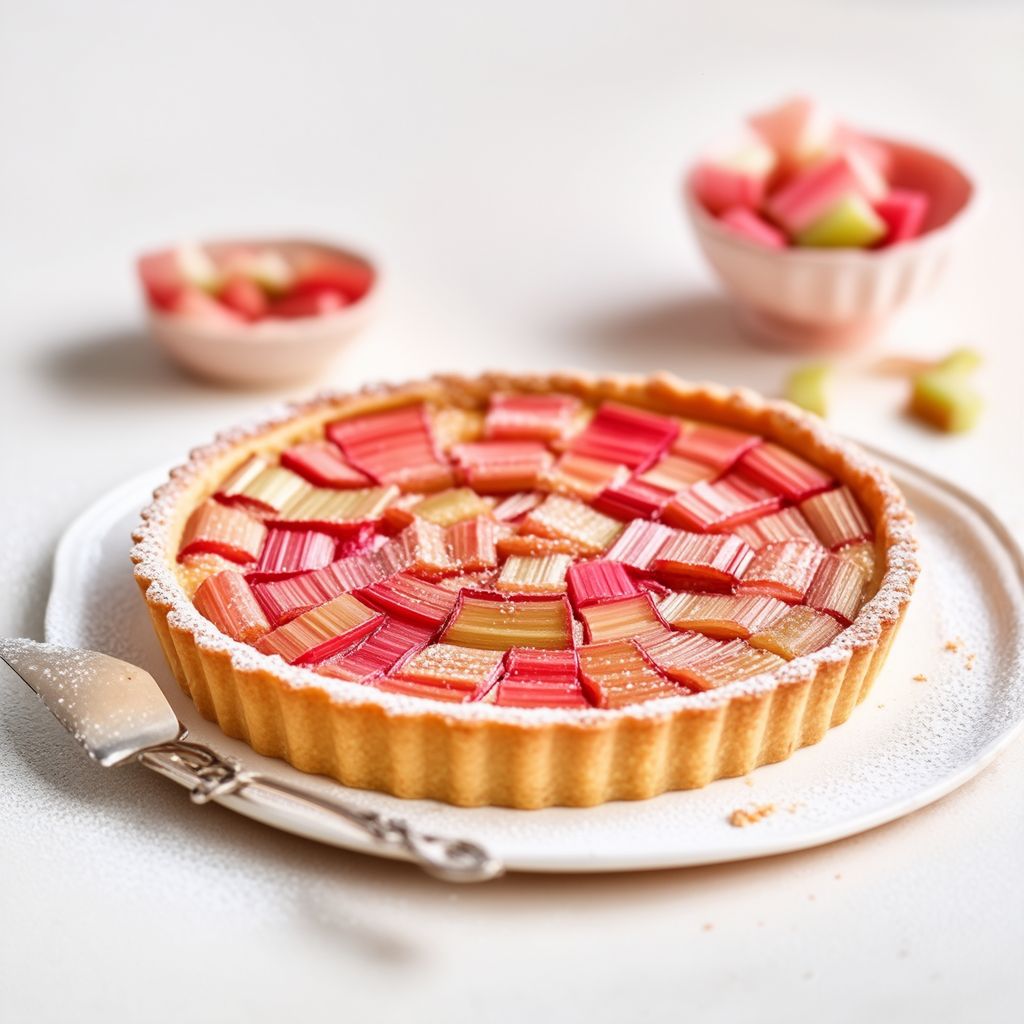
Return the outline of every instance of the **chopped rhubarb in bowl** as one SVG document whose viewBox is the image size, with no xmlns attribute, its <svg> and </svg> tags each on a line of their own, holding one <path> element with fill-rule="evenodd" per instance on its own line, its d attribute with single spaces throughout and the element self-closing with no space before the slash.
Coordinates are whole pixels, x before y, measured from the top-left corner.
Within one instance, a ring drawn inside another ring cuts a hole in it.
<svg viewBox="0 0 1024 1024">
<path fill-rule="evenodd" d="M 319 242 L 285 239 L 267 240 L 217 241 L 196 245 L 183 245 L 145 253 L 137 260 L 137 271 L 147 305 L 151 334 L 170 357 L 191 373 L 223 383 L 256 386 L 295 382 L 312 377 L 324 367 L 367 321 L 372 312 L 380 273 L 366 256 Z"/>
<path fill-rule="evenodd" d="M 959 231 L 976 205 L 976 185 L 966 171 L 942 154 L 906 142 L 860 133 L 837 119 L 813 100 L 799 97 L 749 119 L 744 131 L 727 145 L 705 154 L 687 171 L 683 188 L 684 205 L 703 253 L 738 308 L 741 320 L 759 340 L 794 348 L 842 348 L 862 343 L 880 334 L 896 311 L 928 292 L 940 279 Z"/>
</svg>

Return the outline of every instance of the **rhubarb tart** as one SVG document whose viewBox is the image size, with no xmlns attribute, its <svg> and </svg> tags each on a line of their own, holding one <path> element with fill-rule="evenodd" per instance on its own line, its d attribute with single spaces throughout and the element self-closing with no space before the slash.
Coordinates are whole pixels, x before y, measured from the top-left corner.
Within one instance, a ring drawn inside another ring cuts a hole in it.
<svg viewBox="0 0 1024 1024">
<path fill-rule="evenodd" d="M 878 674 L 910 598 L 917 568 L 911 513 L 884 468 L 792 405 L 671 377 L 492 376 L 450 377 L 317 398 L 197 450 L 156 494 L 136 534 L 135 571 L 167 660 L 201 713 L 260 752 L 353 786 L 465 805 L 590 805 L 700 786 L 784 759 L 846 720 Z"/>
</svg>

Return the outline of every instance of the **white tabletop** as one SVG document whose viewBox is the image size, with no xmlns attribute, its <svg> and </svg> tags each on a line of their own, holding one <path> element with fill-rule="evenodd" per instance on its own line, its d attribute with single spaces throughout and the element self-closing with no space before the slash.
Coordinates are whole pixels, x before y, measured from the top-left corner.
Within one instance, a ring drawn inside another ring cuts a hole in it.
<svg viewBox="0 0 1024 1024">
<path fill-rule="evenodd" d="M 670 3 L 362 4 L 249 2 L 236 4 L 6 3 L 0 35 L 0 275 L 2 281 L 0 632 L 41 637 L 53 543 L 78 511 L 124 478 L 169 459 L 281 395 L 225 392 L 190 381 L 162 362 L 143 335 L 129 260 L 140 247 L 187 235 L 298 229 L 367 246 L 385 263 L 389 278 L 380 317 L 322 382 L 344 386 L 447 369 L 581 367 L 679 373 L 776 391 L 793 360 L 746 347 L 683 226 L 675 190 L 682 162 L 730 116 L 799 88 L 814 89 L 856 122 L 967 155 L 986 186 L 988 210 L 939 295 L 895 326 L 888 349 L 938 353 L 967 341 L 985 352 L 986 417 L 975 434 L 955 440 L 930 434 L 900 417 L 901 387 L 847 371 L 836 396 L 835 426 L 941 471 L 987 498 L 1020 531 L 1024 529 L 1020 244 L 1024 155 L 1019 138 L 1024 10 L 1012 4 Z M 1005 1020 L 1021 1005 L 1024 944 L 1024 742 L 951 797 L 892 826 L 815 851 L 735 866 L 592 878 L 511 878 L 477 889 L 448 889 L 408 869 L 276 834 L 217 808 L 193 809 L 182 791 L 140 769 L 106 771 L 90 765 L 20 683 L 2 674 L 0 723 L 0 1018 L 11 1021 L 440 1019 L 459 1020 L 723 1020 Z"/>
</svg>

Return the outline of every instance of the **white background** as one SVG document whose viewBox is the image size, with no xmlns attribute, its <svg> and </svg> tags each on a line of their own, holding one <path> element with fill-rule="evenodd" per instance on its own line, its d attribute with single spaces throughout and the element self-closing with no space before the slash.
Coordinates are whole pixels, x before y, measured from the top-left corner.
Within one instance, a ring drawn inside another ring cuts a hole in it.
<svg viewBox="0 0 1024 1024">
<path fill-rule="evenodd" d="M 969 438 L 937 438 L 900 417 L 901 388 L 845 366 L 832 415 L 837 427 L 940 470 L 990 500 L 1018 530 L 1024 528 L 1021 274 L 1024 9 L 1017 3 L 530 3 L 23 3 L 0 0 L 0 631 L 40 637 L 53 543 L 77 512 L 120 480 L 184 452 L 230 421 L 249 416 L 279 394 L 228 393 L 187 380 L 157 358 L 143 333 L 129 261 L 140 248 L 180 237 L 295 229 L 367 247 L 388 272 L 381 315 L 322 382 L 345 386 L 445 369 L 522 368 L 663 369 L 776 391 L 793 361 L 746 347 L 682 224 L 676 184 L 685 161 L 740 113 L 800 89 L 815 91 L 858 124 L 932 143 L 967 160 L 985 186 L 985 211 L 942 292 L 893 327 L 888 350 L 938 353 L 966 340 L 985 352 L 986 420 Z M 750 864 L 626 877 L 511 878 L 478 890 L 447 889 L 408 870 L 278 835 L 215 808 L 192 809 L 183 792 L 139 769 L 110 773 L 88 764 L 20 683 L 3 674 L 0 689 L 0 1013 L 8 1021 L 249 1020 L 726 1020 L 1007 1020 L 1020 1011 L 1024 946 L 1024 747 L 1020 742 L 961 792 L 899 823 L 817 851 Z"/>
</svg>

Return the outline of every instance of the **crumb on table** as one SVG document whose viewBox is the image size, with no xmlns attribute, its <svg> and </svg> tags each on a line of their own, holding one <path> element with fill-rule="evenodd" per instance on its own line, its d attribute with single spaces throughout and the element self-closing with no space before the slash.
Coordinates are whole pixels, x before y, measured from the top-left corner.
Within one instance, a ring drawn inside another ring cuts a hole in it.
<svg viewBox="0 0 1024 1024">
<path fill-rule="evenodd" d="M 764 804 L 751 808 L 737 808 L 730 815 L 728 819 L 730 826 L 741 828 L 755 824 L 774 814 L 776 809 L 774 804 Z"/>
<path fill-rule="evenodd" d="M 926 674 L 922 673 L 916 673 L 912 678 L 914 682 L 922 683 L 927 682 L 928 678 Z"/>
<path fill-rule="evenodd" d="M 958 653 L 963 645 L 963 640 L 959 637 L 945 641 L 944 650 L 951 653 Z"/>
</svg>

